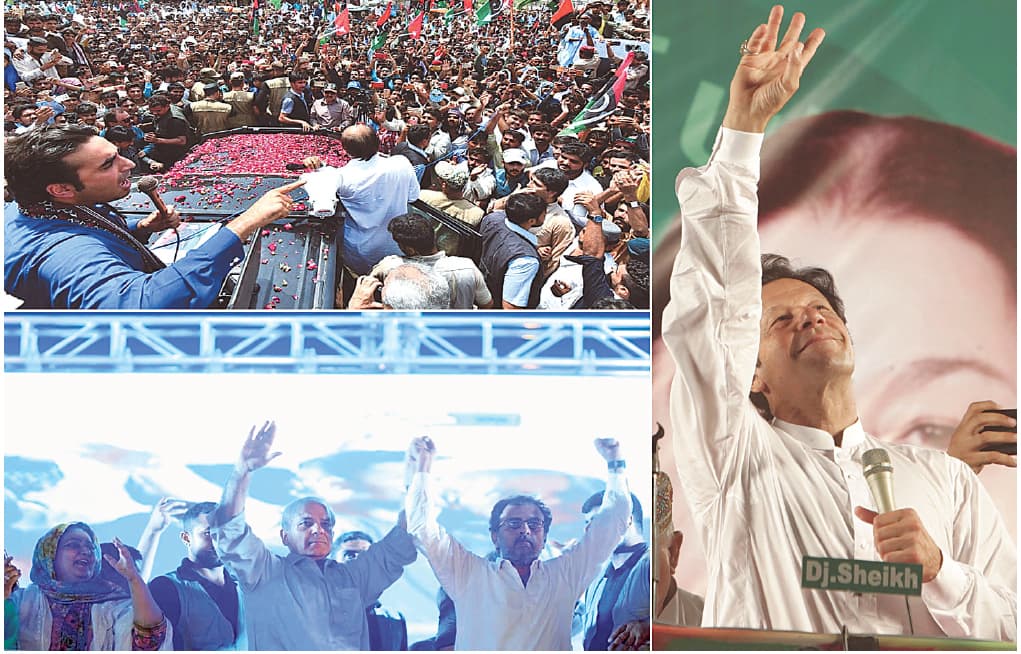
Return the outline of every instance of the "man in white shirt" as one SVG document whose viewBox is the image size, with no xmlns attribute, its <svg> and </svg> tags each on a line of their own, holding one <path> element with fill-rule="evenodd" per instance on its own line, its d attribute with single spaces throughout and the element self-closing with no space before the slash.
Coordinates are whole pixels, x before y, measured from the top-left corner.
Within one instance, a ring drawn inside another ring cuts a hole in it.
<svg viewBox="0 0 1021 654">
<path fill-rule="evenodd" d="M 437 523 L 436 491 L 429 476 L 436 447 L 427 436 L 412 440 L 406 463 L 410 479 L 406 503 L 409 530 L 418 540 L 444 590 L 454 601 L 457 617 L 456 650 L 569 650 L 574 603 L 597 574 L 627 528 L 632 504 L 616 439 L 595 439 L 596 449 L 608 464 L 608 479 L 602 504 L 593 516 L 581 540 L 553 559 L 540 561 L 538 557 L 545 544 L 553 517 L 548 507 L 537 498 L 523 495 L 503 499 L 494 506 L 490 520 L 490 537 L 501 558 L 492 562 L 467 550 Z"/>
<path fill-rule="evenodd" d="M 400 255 L 400 251 L 387 229 L 387 225 L 393 217 L 407 213 L 408 204 L 419 198 L 419 184 L 413 168 L 408 159 L 399 156 L 387 157 L 378 154 L 379 138 L 370 126 L 361 124 L 348 127 L 340 134 L 344 149 L 353 158 L 339 170 L 337 194 L 349 215 L 344 225 L 344 265 L 358 275 L 364 275 L 386 255 Z M 317 169 L 322 163 L 318 156 L 304 159 L 307 168 Z"/>
<path fill-rule="evenodd" d="M 774 6 L 767 25 L 760 25 L 742 47 L 743 55 L 730 87 L 730 103 L 708 165 L 680 172 L 677 183 L 684 239 L 671 276 L 671 302 L 664 311 L 664 339 L 677 367 L 670 396 L 676 451 L 687 453 L 678 461 L 680 477 L 708 551 L 711 584 L 705 600 L 704 625 L 836 633 L 846 626 L 851 632 L 927 635 L 1016 640 L 1016 550 L 992 502 L 970 469 L 942 452 L 907 446 L 885 445 L 863 432 L 851 384 L 855 353 L 831 275 L 820 268 L 795 270 L 784 257 L 760 256 L 756 229 L 758 154 L 765 126 L 795 93 L 803 71 L 825 37 L 820 28 L 798 42 L 806 17 L 796 12 L 784 39 L 776 45 L 783 9 Z M 800 584 L 803 556 L 921 564 L 922 595 L 913 597 L 803 589 Z M 862 473 L 862 453 L 885 446 L 895 470 L 894 497 L 903 508 L 878 514 Z"/>
</svg>

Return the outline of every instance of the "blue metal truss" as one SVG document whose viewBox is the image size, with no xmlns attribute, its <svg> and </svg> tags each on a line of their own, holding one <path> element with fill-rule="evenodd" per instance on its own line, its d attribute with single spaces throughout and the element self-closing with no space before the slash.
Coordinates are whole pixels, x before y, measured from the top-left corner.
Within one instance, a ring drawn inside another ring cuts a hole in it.
<svg viewBox="0 0 1021 654">
<path fill-rule="evenodd" d="M 648 314 L 579 312 L 570 314 L 477 312 L 471 313 L 403 313 L 379 311 L 362 313 L 121 313 L 6 313 L 4 334 L 5 372 L 246 372 L 466 374 L 648 375 L 651 362 Z"/>
</svg>

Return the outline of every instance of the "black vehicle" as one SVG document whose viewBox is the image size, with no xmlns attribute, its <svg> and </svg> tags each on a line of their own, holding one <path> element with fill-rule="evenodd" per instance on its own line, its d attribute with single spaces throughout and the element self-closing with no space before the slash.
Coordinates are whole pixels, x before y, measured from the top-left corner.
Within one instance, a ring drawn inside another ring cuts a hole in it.
<svg viewBox="0 0 1021 654">
<path fill-rule="evenodd" d="M 315 154 L 340 167 L 348 161 L 336 132 L 303 133 L 297 128 L 267 127 L 246 127 L 207 135 L 161 179 L 159 192 L 165 204 L 176 206 L 184 219 L 176 234 L 168 231 L 153 235 L 148 246 L 167 263 L 179 259 L 252 204 L 260 195 L 297 177 L 303 170 L 301 158 Z M 291 214 L 256 233 L 245 245 L 245 258 L 231 271 L 213 308 L 238 309 L 334 309 L 338 289 L 354 285 L 343 264 L 343 226 L 348 214 L 340 201 L 334 215 L 321 218 L 312 215 L 303 202 L 308 195 L 300 188 L 292 194 L 297 202 Z M 418 200 L 408 206 L 409 211 L 428 217 L 435 227 L 438 245 L 448 254 L 472 258 L 477 263 L 482 255 L 481 235 L 469 225 Z M 149 197 L 134 188 L 131 194 L 113 205 L 128 218 L 148 215 L 154 208 Z"/>
</svg>

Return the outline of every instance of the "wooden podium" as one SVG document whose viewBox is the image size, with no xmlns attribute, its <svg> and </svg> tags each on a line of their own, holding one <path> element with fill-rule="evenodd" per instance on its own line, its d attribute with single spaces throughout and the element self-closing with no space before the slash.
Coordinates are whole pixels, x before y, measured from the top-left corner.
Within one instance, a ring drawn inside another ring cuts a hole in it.
<svg viewBox="0 0 1021 654">
<path fill-rule="evenodd" d="M 835 634 L 822 634 L 786 631 L 771 631 L 747 629 L 683 627 L 652 623 L 652 647 L 654 651 L 687 650 L 823 650 L 831 651 L 894 650 L 1012 651 L 1017 649 L 1016 643 L 1008 642 L 926 637 Z"/>
</svg>

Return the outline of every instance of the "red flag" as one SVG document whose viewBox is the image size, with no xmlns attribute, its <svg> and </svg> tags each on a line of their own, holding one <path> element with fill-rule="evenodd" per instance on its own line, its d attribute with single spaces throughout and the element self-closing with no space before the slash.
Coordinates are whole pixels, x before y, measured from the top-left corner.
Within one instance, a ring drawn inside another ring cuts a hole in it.
<svg viewBox="0 0 1021 654">
<path fill-rule="evenodd" d="M 379 28 L 390 18 L 392 11 L 392 2 L 388 2 L 388 4 L 385 10 L 376 23 L 377 28 Z"/>
<path fill-rule="evenodd" d="M 555 24 L 575 11 L 571 0 L 561 0 L 558 8 L 551 18 L 551 24 Z"/>
<path fill-rule="evenodd" d="M 473 12 L 472 0 L 464 0 L 464 7 L 465 11 L 469 13 Z"/>
<path fill-rule="evenodd" d="M 425 12 L 423 11 L 409 24 L 407 30 L 410 36 L 414 39 L 420 38 L 423 27 L 423 21 Z"/>
<path fill-rule="evenodd" d="M 335 4 L 335 10 L 337 14 L 334 20 L 337 35 L 346 35 L 350 32 L 349 11 L 346 5 L 341 11 L 341 6 L 339 2 Z"/>
</svg>

